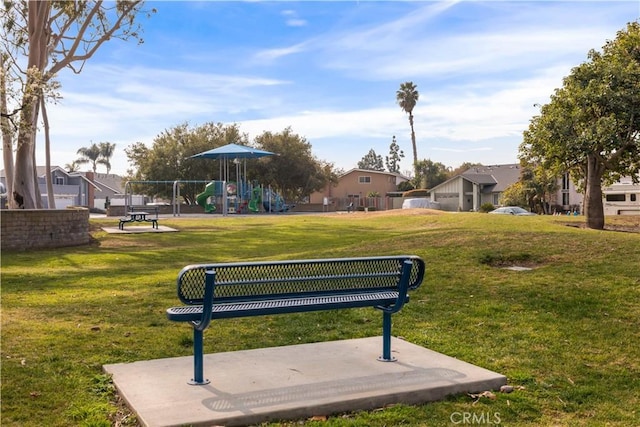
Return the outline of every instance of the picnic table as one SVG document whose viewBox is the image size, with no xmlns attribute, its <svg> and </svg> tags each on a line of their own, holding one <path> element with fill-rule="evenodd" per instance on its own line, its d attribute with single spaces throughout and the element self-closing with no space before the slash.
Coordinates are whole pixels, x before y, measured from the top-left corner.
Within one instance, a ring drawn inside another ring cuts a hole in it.
<svg viewBox="0 0 640 427">
<path fill-rule="evenodd" d="M 125 217 L 119 219 L 119 229 L 122 230 L 124 229 L 124 224 L 132 222 L 149 222 L 152 224 L 152 228 L 158 229 L 158 208 L 155 206 L 130 206 L 125 214 Z"/>
</svg>

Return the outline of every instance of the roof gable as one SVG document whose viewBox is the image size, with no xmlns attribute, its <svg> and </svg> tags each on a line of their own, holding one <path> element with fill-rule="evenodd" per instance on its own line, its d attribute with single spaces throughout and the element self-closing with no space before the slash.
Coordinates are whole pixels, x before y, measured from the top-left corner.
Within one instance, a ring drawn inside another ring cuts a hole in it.
<svg viewBox="0 0 640 427">
<path fill-rule="evenodd" d="M 470 168 L 462 174 L 462 176 L 472 182 L 485 185 L 492 184 L 496 185 L 490 190 L 493 192 L 501 192 L 511 185 L 519 181 L 521 169 L 519 164 L 507 164 L 503 165 L 475 166 Z"/>
<path fill-rule="evenodd" d="M 472 183 L 484 186 L 483 192 L 502 192 L 509 186 L 518 181 L 520 176 L 520 166 L 517 164 L 507 164 L 503 165 L 483 166 L 475 166 L 460 174 L 453 177 L 431 189 L 433 191 L 455 180 L 462 179 Z"/>
</svg>

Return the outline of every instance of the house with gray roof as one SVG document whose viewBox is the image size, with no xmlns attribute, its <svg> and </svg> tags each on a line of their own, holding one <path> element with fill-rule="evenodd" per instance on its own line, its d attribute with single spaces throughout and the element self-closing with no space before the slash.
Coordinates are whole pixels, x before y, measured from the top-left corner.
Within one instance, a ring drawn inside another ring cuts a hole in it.
<svg viewBox="0 0 640 427">
<path fill-rule="evenodd" d="M 505 189 L 519 180 L 521 169 L 520 164 L 507 164 L 505 165 L 476 166 L 436 186 L 430 190 L 431 201 L 439 203 L 442 210 L 449 211 L 478 211 L 481 205 L 485 203 L 490 203 L 494 205 L 499 205 L 500 196 Z"/>
<path fill-rule="evenodd" d="M 115 196 L 123 194 L 123 182 L 120 176 L 113 174 L 105 174 L 89 172 L 69 172 L 58 166 L 51 166 L 51 175 L 56 209 L 63 209 L 69 206 L 82 206 L 94 209 L 104 210 L 106 202 Z M 46 168 L 39 165 L 36 169 L 39 190 L 41 194 L 43 207 L 48 207 L 46 179 Z M 4 170 L 0 170 L 0 187 L 6 189 L 6 178 Z M 9 196 L 3 194 L 3 199 Z"/>
</svg>

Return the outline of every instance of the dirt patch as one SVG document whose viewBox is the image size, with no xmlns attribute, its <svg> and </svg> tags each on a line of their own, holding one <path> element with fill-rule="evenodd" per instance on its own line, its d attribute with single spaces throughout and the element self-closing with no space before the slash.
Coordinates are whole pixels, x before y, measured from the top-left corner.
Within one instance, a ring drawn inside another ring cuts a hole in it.
<svg viewBox="0 0 640 427">
<path fill-rule="evenodd" d="M 533 269 L 542 265 L 542 262 L 534 255 L 527 253 L 510 253 L 506 254 L 496 253 L 485 253 L 480 256 L 479 261 L 482 264 L 497 268 L 505 268 L 517 270 L 521 269 L 524 270 L 528 270 Z"/>
<path fill-rule="evenodd" d="M 630 215 L 628 216 L 624 216 L 606 217 L 605 220 L 604 230 L 607 231 L 628 232 L 633 233 L 640 233 L 640 215 L 634 216 Z M 564 225 L 580 228 L 587 228 L 585 223 L 572 222 L 574 223 L 567 223 Z"/>
<path fill-rule="evenodd" d="M 640 215 L 630 216 L 607 217 L 605 220 L 605 230 L 618 231 L 637 233 L 640 233 Z"/>
</svg>

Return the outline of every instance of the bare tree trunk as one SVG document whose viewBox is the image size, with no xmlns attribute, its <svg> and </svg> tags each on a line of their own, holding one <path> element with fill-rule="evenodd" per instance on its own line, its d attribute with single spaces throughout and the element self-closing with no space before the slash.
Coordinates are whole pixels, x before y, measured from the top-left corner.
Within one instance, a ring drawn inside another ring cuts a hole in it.
<svg viewBox="0 0 640 427">
<path fill-rule="evenodd" d="M 605 221 L 604 218 L 604 211 L 602 199 L 602 179 L 604 167 L 595 154 L 589 154 L 587 160 L 587 165 L 585 189 L 584 207 L 586 218 L 586 224 L 588 228 L 595 229 L 603 229 Z"/>
<path fill-rule="evenodd" d="M 24 100 L 21 115 L 21 124 L 18 137 L 13 182 L 12 200 L 17 208 L 26 209 L 35 209 L 37 205 L 35 198 L 35 189 L 33 173 L 35 169 L 33 162 L 34 155 L 33 132 L 31 125 L 34 119 L 35 109 L 32 100 Z"/>
<path fill-rule="evenodd" d="M 55 209 L 55 196 L 53 186 L 51 173 L 50 144 L 50 138 L 49 125 L 44 96 L 40 96 L 41 104 L 42 114 L 44 126 L 45 138 L 45 147 L 46 163 L 45 167 L 46 171 L 47 199 L 49 209 Z"/>
<path fill-rule="evenodd" d="M 7 107 L 7 90 L 6 73 L 4 60 L 4 56 L 0 54 L 0 111 L 2 115 L 0 119 L 0 126 L 2 130 L 2 135 L 3 161 L 5 173 L 6 188 L 8 196 L 7 199 L 9 209 L 14 207 L 12 198 L 13 190 L 14 161 L 13 158 L 13 140 L 14 134 L 13 123 L 10 119 Z"/>
<path fill-rule="evenodd" d="M 42 92 L 43 77 L 42 73 L 46 66 L 49 37 L 47 21 L 51 10 L 51 2 L 47 1 L 42 2 L 33 0 L 29 0 L 28 15 L 29 52 L 27 74 L 24 89 L 16 154 L 12 197 L 17 207 L 27 209 L 35 209 L 41 206 L 37 181 L 35 163 L 35 138 L 39 108 L 39 97 Z"/>
<path fill-rule="evenodd" d="M 417 168 L 418 162 L 417 149 L 415 133 L 414 128 L 414 121 L 413 116 L 411 112 L 409 112 L 409 119 L 411 131 L 411 137 L 413 153 L 413 160 L 414 172 L 417 178 L 418 174 L 418 170 Z"/>
</svg>

